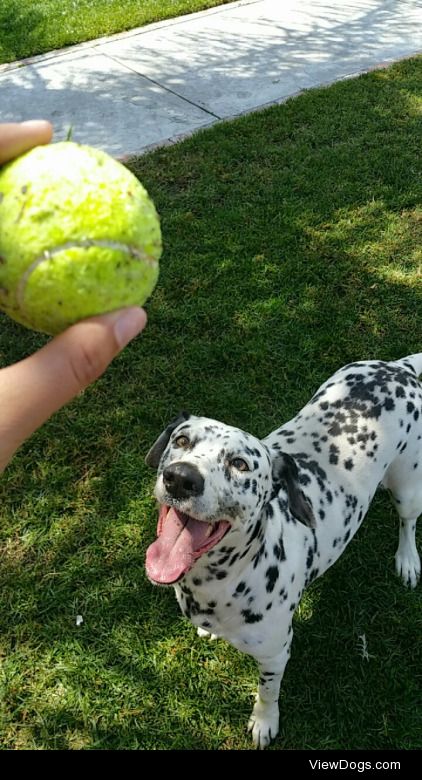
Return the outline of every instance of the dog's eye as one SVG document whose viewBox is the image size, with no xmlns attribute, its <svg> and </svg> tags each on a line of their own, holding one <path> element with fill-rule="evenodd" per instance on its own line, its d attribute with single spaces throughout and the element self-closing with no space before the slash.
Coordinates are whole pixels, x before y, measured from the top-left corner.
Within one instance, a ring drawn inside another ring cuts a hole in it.
<svg viewBox="0 0 422 780">
<path fill-rule="evenodd" d="M 189 440 L 186 436 L 182 435 L 179 435 L 175 440 L 176 447 L 177 446 L 183 448 L 187 448 L 189 445 Z"/>
<path fill-rule="evenodd" d="M 244 472 L 245 472 L 250 470 L 248 465 L 244 459 L 240 458 L 235 458 L 231 461 L 231 465 L 239 471 Z"/>
</svg>

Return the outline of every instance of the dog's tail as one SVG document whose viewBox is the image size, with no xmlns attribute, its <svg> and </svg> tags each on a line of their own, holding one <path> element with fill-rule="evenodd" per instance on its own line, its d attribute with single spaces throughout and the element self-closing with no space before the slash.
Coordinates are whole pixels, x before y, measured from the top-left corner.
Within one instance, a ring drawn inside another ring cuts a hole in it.
<svg viewBox="0 0 422 780">
<path fill-rule="evenodd" d="M 418 377 L 422 374 L 422 353 L 417 353 L 398 360 L 394 362 L 400 365 L 409 370 L 409 369 L 413 371 Z"/>
</svg>

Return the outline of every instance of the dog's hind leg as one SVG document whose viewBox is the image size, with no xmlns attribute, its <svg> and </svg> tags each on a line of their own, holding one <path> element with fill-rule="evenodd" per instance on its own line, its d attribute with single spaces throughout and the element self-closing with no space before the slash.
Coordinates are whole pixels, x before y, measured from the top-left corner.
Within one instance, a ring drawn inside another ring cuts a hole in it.
<svg viewBox="0 0 422 780">
<path fill-rule="evenodd" d="M 291 632 L 289 640 L 281 653 L 273 658 L 257 659 L 259 667 L 259 686 L 255 704 L 248 725 L 248 730 L 252 732 L 254 747 L 264 749 L 277 734 L 279 729 L 279 708 L 278 701 L 281 682 L 287 662 L 290 656 Z"/>
<path fill-rule="evenodd" d="M 396 460 L 390 467 L 383 481 L 384 485 L 389 489 L 392 499 L 400 518 L 399 542 L 395 557 L 396 571 L 408 587 L 414 588 L 417 584 L 421 571 L 421 562 L 417 551 L 415 538 L 417 518 L 422 512 L 422 453 L 420 448 L 419 439 L 416 440 Z"/>
<path fill-rule="evenodd" d="M 417 518 L 411 519 L 406 519 L 400 518 L 399 544 L 395 556 L 396 570 L 398 575 L 401 576 L 405 584 L 413 589 L 416 586 L 420 576 L 421 570 L 421 564 L 416 545 L 415 537 Z"/>
<path fill-rule="evenodd" d="M 416 587 L 421 571 L 421 564 L 416 545 L 416 526 L 418 517 L 422 509 L 422 474 L 417 475 L 417 480 L 405 490 L 404 480 L 404 473 L 402 483 L 399 488 L 394 484 L 391 496 L 400 518 L 399 542 L 395 557 L 396 572 L 402 578 L 405 585 L 412 588 Z"/>
</svg>

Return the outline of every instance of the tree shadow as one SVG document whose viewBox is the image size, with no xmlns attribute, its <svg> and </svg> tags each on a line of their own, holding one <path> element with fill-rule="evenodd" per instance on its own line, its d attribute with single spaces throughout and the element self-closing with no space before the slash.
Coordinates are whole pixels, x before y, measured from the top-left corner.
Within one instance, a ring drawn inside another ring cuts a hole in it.
<svg viewBox="0 0 422 780">
<path fill-rule="evenodd" d="M 225 117 L 250 109 L 258 104 L 284 98 L 290 94 L 373 66 L 383 60 L 418 51 L 419 40 L 410 24 L 414 14 L 416 24 L 417 8 L 411 3 L 404 13 L 403 3 L 391 0 L 387 2 L 374 2 L 360 9 L 342 8 L 329 2 L 318 2 L 304 9 L 293 5 L 286 10 L 271 3 L 253 4 L 247 8 L 222 9 L 210 17 L 172 24 L 171 29 L 151 31 L 128 39 L 123 48 L 119 41 L 103 45 L 97 50 L 116 59 L 121 63 L 220 117 Z"/>
</svg>

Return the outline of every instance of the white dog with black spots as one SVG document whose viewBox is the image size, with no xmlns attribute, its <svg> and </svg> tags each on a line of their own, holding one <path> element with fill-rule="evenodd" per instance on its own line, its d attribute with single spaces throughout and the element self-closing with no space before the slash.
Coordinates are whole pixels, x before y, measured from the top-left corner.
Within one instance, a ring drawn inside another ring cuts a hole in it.
<svg viewBox="0 0 422 780">
<path fill-rule="evenodd" d="M 293 615 L 306 587 L 336 561 L 359 528 L 379 483 L 389 490 L 400 518 L 399 544 L 396 554 L 396 570 L 407 586 L 415 587 L 420 575 L 420 561 L 415 542 L 416 521 L 422 510 L 422 384 L 417 380 L 422 371 L 422 353 L 393 362 L 367 361 L 347 365 L 327 380 L 297 416 L 262 440 L 224 423 L 183 413 L 162 433 L 147 455 L 146 462 L 158 470 L 155 494 L 160 506 L 157 539 L 147 550 L 146 571 L 152 583 L 173 585 L 182 611 L 203 634 L 222 638 L 257 659 L 260 675 L 258 692 L 249 723 L 255 747 L 264 748 L 279 731 L 278 695 L 284 670 L 290 655 Z"/>
</svg>

